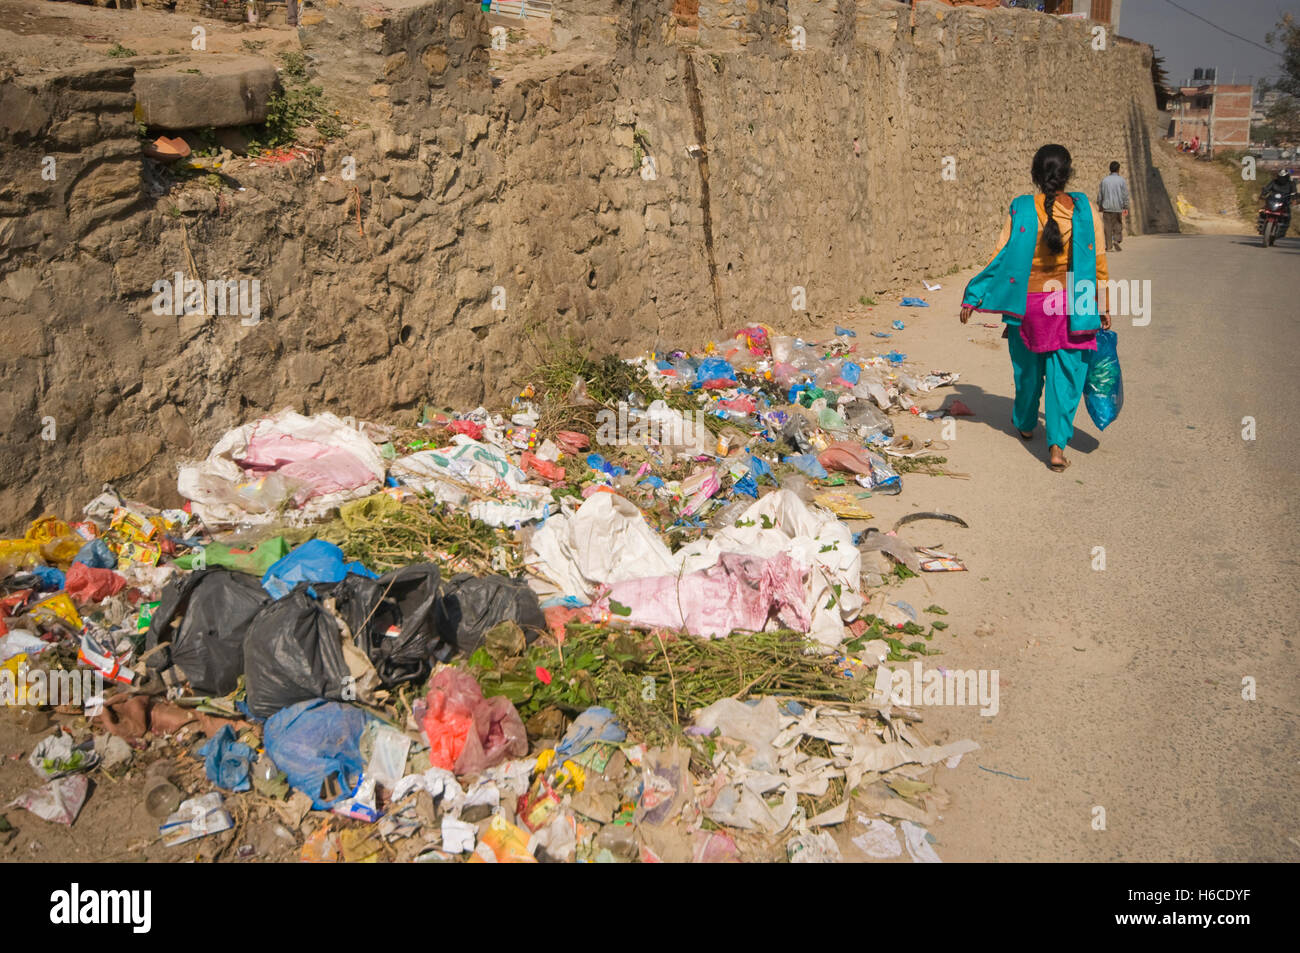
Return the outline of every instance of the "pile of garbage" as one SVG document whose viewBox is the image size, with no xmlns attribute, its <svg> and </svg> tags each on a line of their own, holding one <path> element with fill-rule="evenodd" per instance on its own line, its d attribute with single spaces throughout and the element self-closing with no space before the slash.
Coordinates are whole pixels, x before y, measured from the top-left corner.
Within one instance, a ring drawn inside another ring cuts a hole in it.
<svg viewBox="0 0 1300 953">
<path fill-rule="evenodd" d="M 871 494 L 898 494 L 909 469 L 942 474 L 941 444 L 896 434 L 895 417 L 939 419 L 966 408 L 921 412 L 916 399 L 958 380 L 957 373 L 919 370 L 900 353 L 863 354 L 850 330 L 813 344 L 753 325 L 722 345 L 595 363 L 572 348 L 542 363 L 506 413 L 423 410 L 414 426 L 388 426 L 287 410 L 231 430 L 177 476 L 184 507 L 160 510 L 105 488 L 72 523 L 46 514 L 19 539 L 0 540 L 0 695 L 36 713 L 28 729 L 43 735 L 28 761 L 42 783 L 13 802 L 47 821 L 72 825 L 90 792 L 89 773 L 141 777 L 143 799 L 166 846 L 222 835 L 239 858 L 260 856 L 230 804 L 251 791 L 274 812 L 279 846 L 307 860 L 633 861 L 834 860 L 840 852 L 826 827 L 863 824 L 874 855 L 935 859 L 924 831 L 939 805 L 923 775 L 941 760 L 953 766 L 974 743 L 931 746 L 919 733 L 920 716 L 873 692 L 869 673 L 882 662 L 924 655 L 936 630 L 901 601 L 869 615 L 864 591 L 895 565 L 898 574 L 965 569 L 956 557 L 866 525 Z"/>
</svg>

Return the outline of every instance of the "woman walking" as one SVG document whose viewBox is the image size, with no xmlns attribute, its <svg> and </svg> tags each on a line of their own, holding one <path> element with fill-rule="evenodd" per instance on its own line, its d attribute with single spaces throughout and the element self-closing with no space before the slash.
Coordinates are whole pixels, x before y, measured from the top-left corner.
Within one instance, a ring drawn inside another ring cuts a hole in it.
<svg viewBox="0 0 1300 953">
<path fill-rule="evenodd" d="M 965 287 L 960 319 L 964 325 L 974 311 L 1002 314 L 1015 379 L 1014 425 L 1026 441 L 1033 437 L 1045 384 L 1044 421 L 1049 450 L 1049 468 L 1060 473 L 1070 465 L 1063 452 L 1073 433 L 1073 421 L 1082 395 L 1088 367 L 1088 351 L 1096 351 L 1095 331 L 1112 326 L 1103 295 L 1107 272 L 1105 254 L 1096 249 L 1097 236 L 1104 234 L 1102 221 L 1084 193 L 1064 191 L 1072 175 L 1071 156 L 1062 145 L 1044 145 L 1034 156 L 1030 176 L 1040 192 L 1022 195 L 1013 200 L 992 262 Z"/>
</svg>

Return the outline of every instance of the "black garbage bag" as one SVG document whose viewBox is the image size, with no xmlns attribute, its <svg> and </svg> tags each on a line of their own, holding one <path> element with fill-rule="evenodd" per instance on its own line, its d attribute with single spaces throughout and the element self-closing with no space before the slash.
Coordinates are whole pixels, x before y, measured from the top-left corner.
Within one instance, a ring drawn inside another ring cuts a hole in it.
<svg viewBox="0 0 1300 953">
<path fill-rule="evenodd" d="M 441 638 L 466 654 L 471 653 L 483 644 L 484 633 L 505 619 L 515 621 L 523 630 L 529 643 L 546 628 L 545 618 L 536 595 L 523 580 L 500 575 L 477 577 L 463 573 L 452 577 L 445 586 L 437 621 L 437 630 Z"/>
<path fill-rule="evenodd" d="M 267 718 L 279 710 L 308 699 L 322 698 L 340 701 L 354 701 L 356 692 L 343 652 L 341 631 L 333 616 L 309 593 L 310 583 L 299 583 L 289 594 L 264 606 L 248 626 L 243 648 L 248 708 L 257 718 Z"/>
<path fill-rule="evenodd" d="M 222 568 L 194 571 L 166 584 L 146 636 L 146 651 L 170 640 L 170 646 L 157 661 L 150 661 L 149 668 L 160 671 L 174 665 L 180 669 L 196 691 L 213 695 L 224 695 L 234 690 L 244 669 L 244 643 L 249 623 L 271 599 L 256 577 Z M 172 623 L 178 615 L 181 623 L 173 630 Z"/>
<path fill-rule="evenodd" d="M 441 576 L 438 567 L 429 562 L 398 568 L 374 580 L 353 574 L 332 589 L 337 609 L 351 630 L 356 644 L 369 658 L 385 688 L 428 678 L 439 642 L 436 619 L 441 593 Z"/>
</svg>

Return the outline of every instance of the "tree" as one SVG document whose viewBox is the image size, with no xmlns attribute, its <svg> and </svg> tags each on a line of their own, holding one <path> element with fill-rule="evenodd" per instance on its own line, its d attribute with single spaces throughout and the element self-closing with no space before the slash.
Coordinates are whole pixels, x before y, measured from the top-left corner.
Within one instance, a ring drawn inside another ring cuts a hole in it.
<svg viewBox="0 0 1300 953">
<path fill-rule="evenodd" d="M 1269 86 L 1292 98 L 1300 98 L 1300 24 L 1291 13 L 1287 13 L 1265 37 L 1266 43 L 1271 46 L 1278 44 L 1282 45 L 1283 71 L 1282 76 Z"/>
<path fill-rule="evenodd" d="M 1154 87 L 1157 109 L 1162 110 L 1166 109 L 1169 96 L 1168 87 L 1168 78 L 1164 58 L 1153 51 L 1153 55 L 1151 67 L 1151 74 Z"/>
<path fill-rule="evenodd" d="M 1300 101 L 1283 93 L 1265 114 L 1265 123 L 1255 129 L 1255 138 L 1278 145 L 1290 145 L 1300 141 Z"/>
<path fill-rule="evenodd" d="M 1282 73 L 1275 81 L 1260 84 L 1263 91 L 1276 91 L 1279 95 L 1265 114 L 1265 123 L 1257 127 L 1256 138 L 1278 144 L 1292 144 L 1300 140 L 1300 24 L 1293 14 L 1286 13 L 1265 37 L 1266 43 L 1271 46 L 1281 45 Z"/>
</svg>

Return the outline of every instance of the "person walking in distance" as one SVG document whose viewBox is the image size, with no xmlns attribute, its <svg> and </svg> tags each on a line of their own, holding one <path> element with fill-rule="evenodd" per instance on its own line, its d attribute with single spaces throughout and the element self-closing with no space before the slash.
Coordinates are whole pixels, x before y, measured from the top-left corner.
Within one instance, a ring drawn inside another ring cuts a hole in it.
<svg viewBox="0 0 1300 953">
<path fill-rule="evenodd" d="M 1102 179 L 1099 186 L 1098 201 L 1104 222 L 1106 252 L 1119 251 L 1124 234 L 1124 217 L 1128 215 L 1130 198 L 1126 180 L 1119 174 L 1120 162 L 1112 161 L 1109 166 L 1110 174 Z"/>
<path fill-rule="evenodd" d="M 1084 193 L 1064 191 L 1072 175 L 1072 159 L 1066 147 L 1052 143 L 1039 149 L 1032 161 L 1031 176 L 1039 194 L 1023 194 L 1012 200 L 992 262 L 968 283 L 963 293 L 960 320 L 964 326 L 974 311 L 1000 314 L 1008 342 L 1015 386 L 1012 422 L 1025 441 L 1033 439 L 1045 386 L 1044 418 L 1051 471 L 1062 472 L 1070 465 L 1063 452 L 1073 434 L 1073 421 L 1081 399 L 1088 370 L 1088 351 L 1096 351 L 1096 330 L 1111 327 L 1104 291 L 1107 278 L 1106 256 L 1094 248 L 1103 224 Z"/>
</svg>

